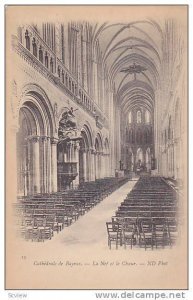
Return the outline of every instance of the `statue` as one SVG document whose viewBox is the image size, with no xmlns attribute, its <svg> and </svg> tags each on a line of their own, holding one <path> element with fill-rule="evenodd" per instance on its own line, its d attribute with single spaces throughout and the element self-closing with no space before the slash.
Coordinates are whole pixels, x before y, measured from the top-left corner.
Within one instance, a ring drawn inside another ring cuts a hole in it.
<svg viewBox="0 0 193 300">
<path fill-rule="evenodd" d="M 59 137 L 59 143 L 61 143 L 63 141 L 71 138 L 77 130 L 77 123 L 75 118 L 74 111 L 78 110 L 79 109 L 74 110 L 72 106 L 71 108 L 66 111 L 62 114 L 62 117 L 59 123 L 58 135 Z"/>
</svg>

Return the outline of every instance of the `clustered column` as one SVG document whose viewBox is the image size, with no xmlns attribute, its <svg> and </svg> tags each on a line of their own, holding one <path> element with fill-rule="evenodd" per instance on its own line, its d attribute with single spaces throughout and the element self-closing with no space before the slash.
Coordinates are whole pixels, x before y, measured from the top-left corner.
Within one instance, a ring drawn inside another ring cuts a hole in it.
<svg viewBox="0 0 193 300">
<path fill-rule="evenodd" d="M 40 139 L 39 136 L 33 136 L 31 139 L 32 146 L 33 160 L 33 192 L 36 193 L 40 193 L 40 154 L 39 143 Z"/>
<path fill-rule="evenodd" d="M 57 192 L 57 147 L 58 139 L 56 138 L 52 138 L 51 141 L 51 182 L 52 192 Z"/>
</svg>

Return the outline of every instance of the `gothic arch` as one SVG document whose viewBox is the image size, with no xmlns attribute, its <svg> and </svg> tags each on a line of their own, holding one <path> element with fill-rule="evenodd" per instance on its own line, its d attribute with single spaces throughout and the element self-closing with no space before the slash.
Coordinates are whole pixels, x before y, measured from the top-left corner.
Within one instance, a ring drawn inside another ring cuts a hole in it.
<svg viewBox="0 0 193 300">
<path fill-rule="evenodd" d="M 18 173 L 18 193 L 22 195 L 50 192 L 53 190 L 57 191 L 57 183 L 53 188 L 53 177 L 56 177 L 57 167 L 55 167 L 57 163 L 56 159 L 51 163 L 51 154 L 53 158 L 56 151 L 56 147 L 53 147 L 53 137 L 55 134 L 55 122 L 48 98 L 42 98 L 46 95 L 42 93 L 40 89 L 31 90 L 32 85 L 25 88 L 22 94 L 18 118 L 19 128 L 17 135 L 17 145 L 18 167 L 17 171 Z"/>
<path fill-rule="evenodd" d="M 54 117 L 54 114 L 52 106 L 48 97 L 44 90 L 39 86 L 36 84 L 27 84 L 23 89 L 21 94 L 18 112 L 21 109 L 25 102 L 32 102 L 31 106 L 36 107 L 37 111 L 39 111 L 39 112 L 41 116 L 44 121 L 44 124 L 47 129 L 46 135 L 47 134 L 49 134 L 49 136 L 53 136 L 56 134 L 57 130 L 56 125 L 56 121 Z"/>
</svg>

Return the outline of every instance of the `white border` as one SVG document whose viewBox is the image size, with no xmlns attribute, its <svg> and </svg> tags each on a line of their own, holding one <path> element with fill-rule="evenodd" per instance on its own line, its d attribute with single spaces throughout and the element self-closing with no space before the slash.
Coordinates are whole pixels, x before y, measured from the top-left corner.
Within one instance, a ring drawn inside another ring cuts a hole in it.
<svg viewBox="0 0 193 300">
<path fill-rule="evenodd" d="M 131 1 L 100 1 L 76 1 L 72 0 L 68 1 L 41 1 L 33 0 L 28 3 L 24 0 L 18 1 L 14 0 L 10 1 L 6 0 L 0 0 L 0 32 L 1 40 L 0 63 L 0 95 L 1 93 L 0 102 L 0 141 L 4 140 L 4 105 L 5 101 L 4 92 L 4 5 L 9 4 L 19 4 L 23 5 L 32 4 L 80 4 L 120 4 L 130 5 L 133 4 L 149 4 L 153 5 L 158 4 L 169 4 L 173 5 L 178 4 L 189 4 L 189 75 L 190 73 L 189 82 L 189 159 L 189 213 L 190 211 L 189 220 L 190 220 L 189 227 L 189 272 L 190 276 L 189 281 L 189 291 L 184 291 L 186 295 L 185 300 L 189 300 L 193 298 L 193 258 L 192 260 L 193 244 L 193 221 L 192 223 L 193 215 L 192 213 L 193 209 L 193 194 L 191 186 L 193 176 L 193 145 L 192 141 L 193 137 L 193 120 L 192 116 L 193 110 L 193 88 L 192 90 L 193 82 L 193 57 L 193 3 L 189 1 Z M 0 160 L 1 164 L 0 169 L 0 193 L 1 197 L 0 204 L 0 213 L 1 211 L 0 220 L 0 261 L 1 265 L 0 272 L 0 299 L 20 299 L 18 298 L 13 298 L 9 297 L 9 293 L 22 294 L 21 290 L 17 291 L 5 291 L 4 288 L 4 218 L 4 150 L 3 143 L 1 141 L 0 155 Z M 89 300 L 96 299 L 94 291 L 23 291 L 25 293 L 29 296 L 25 299 L 35 300 L 39 299 L 54 300 L 52 299 L 62 300 L 66 299 L 69 300 L 82 299 Z M 147 290 L 143 292 L 148 292 Z"/>
</svg>

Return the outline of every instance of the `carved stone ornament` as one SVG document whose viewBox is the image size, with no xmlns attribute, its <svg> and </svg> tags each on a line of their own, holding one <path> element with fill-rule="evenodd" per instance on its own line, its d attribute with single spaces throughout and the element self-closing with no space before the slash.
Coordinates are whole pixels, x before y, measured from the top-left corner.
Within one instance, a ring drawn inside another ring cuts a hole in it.
<svg viewBox="0 0 193 300">
<path fill-rule="evenodd" d="M 76 140 L 81 139 L 81 137 L 78 131 L 76 118 L 75 117 L 73 108 L 71 106 L 71 108 L 65 111 L 62 115 L 62 117 L 59 123 L 58 135 L 59 139 L 59 144 L 64 141 L 72 139 Z"/>
</svg>

